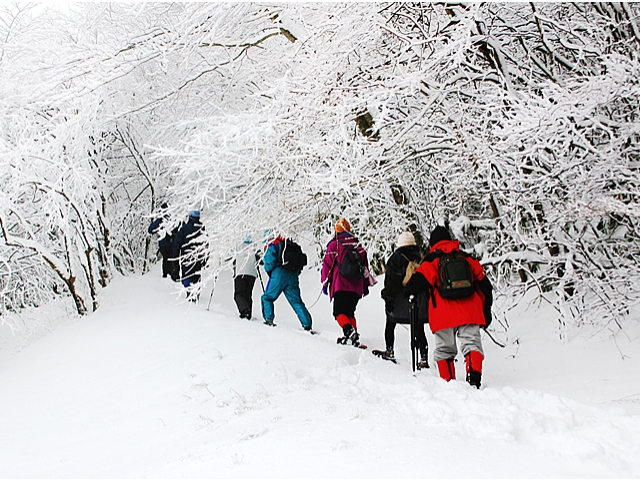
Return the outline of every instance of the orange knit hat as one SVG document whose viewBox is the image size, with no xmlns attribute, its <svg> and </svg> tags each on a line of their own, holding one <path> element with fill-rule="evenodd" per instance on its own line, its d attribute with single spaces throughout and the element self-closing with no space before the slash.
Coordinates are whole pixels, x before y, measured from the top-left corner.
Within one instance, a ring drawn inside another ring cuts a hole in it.
<svg viewBox="0 0 640 480">
<path fill-rule="evenodd" d="M 351 231 L 351 227 L 348 221 L 344 218 L 340 218 L 337 222 L 335 226 L 335 229 L 336 233 L 350 232 Z"/>
</svg>

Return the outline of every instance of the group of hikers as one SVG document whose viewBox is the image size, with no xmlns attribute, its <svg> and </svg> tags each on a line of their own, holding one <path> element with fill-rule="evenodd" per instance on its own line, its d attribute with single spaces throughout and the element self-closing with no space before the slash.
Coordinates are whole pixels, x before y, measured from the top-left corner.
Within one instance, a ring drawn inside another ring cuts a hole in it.
<svg viewBox="0 0 640 480">
<path fill-rule="evenodd" d="M 162 272 L 164 278 L 169 277 L 175 281 L 180 281 L 187 290 L 187 298 L 191 301 L 197 301 L 197 295 L 193 295 L 189 287 L 200 282 L 201 278 L 201 271 L 206 263 L 206 259 L 199 255 L 199 248 L 204 231 L 204 227 L 200 220 L 200 210 L 194 210 L 189 212 L 187 221 L 178 226 L 173 227 L 170 231 L 166 230 L 170 223 L 170 218 L 168 214 L 168 205 L 164 202 L 161 206 L 161 215 L 152 222 L 148 229 L 149 234 L 156 234 L 163 232 L 158 243 L 159 250 L 162 258 Z"/>
<path fill-rule="evenodd" d="M 395 325 L 412 324 L 412 346 L 420 353 L 416 365 L 418 369 L 429 368 L 428 349 L 425 326 L 428 322 L 435 339 L 434 357 L 440 377 L 448 381 L 456 379 L 455 360 L 459 348 L 465 360 L 466 382 L 480 389 L 484 356 L 480 330 L 491 324 L 492 286 L 479 261 L 460 250 L 459 241 L 454 240 L 446 226 L 436 226 L 429 236 L 429 252 L 424 257 L 412 231 L 402 232 L 396 240 L 396 248 L 387 260 L 384 284 L 381 294 L 385 306 L 386 322 L 384 334 L 386 350 L 373 351 L 382 358 L 394 362 Z M 301 297 L 299 275 L 308 260 L 299 245 L 290 239 L 282 236 L 270 236 L 263 248 L 256 245 L 248 235 L 233 253 L 234 300 L 241 318 L 252 320 L 253 290 L 257 277 L 262 285 L 261 308 L 265 325 L 275 326 L 274 302 L 283 294 L 295 312 L 303 328 L 312 333 L 312 317 Z M 321 275 L 322 291 L 332 302 L 333 316 L 343 332 L 337 343 L 361 346 L 355 313 L 358 303 L 377 282 L 370 271 L 367 253 L 351 230 L 351 226 L 345 218 L 340 218 L 335 224 L 333 237 L 327 245 L 322 262 Z M 159 245 L 163 260 L 163 276 L 181 280 L 186 288 L 199 281 L 203 263 L 192 255 L 203 229 L 198 211 L 191 211 L 188 221 L 160 240 Z M 149 233 L 157 233 L 164 217 L 160 217 L 149 228 Z M 268 277 L 268 283 L 264 286 L 259 268 L 261 264 Z"/>
</svg>

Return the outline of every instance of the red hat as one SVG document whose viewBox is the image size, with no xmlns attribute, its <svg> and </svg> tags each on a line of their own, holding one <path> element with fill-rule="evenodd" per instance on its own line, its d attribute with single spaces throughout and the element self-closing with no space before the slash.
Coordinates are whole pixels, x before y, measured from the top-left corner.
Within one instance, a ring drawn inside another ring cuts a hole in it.
<svg viewBox="0 0 640 480">
<path fill-rule="evenodd" d="M 335 229 L 336 233 L 350 232 L 351 231 L 351 227 L 348 221 L 344 218 L 340 218 L 337 222 L 335 226 Z"/>
</svg>

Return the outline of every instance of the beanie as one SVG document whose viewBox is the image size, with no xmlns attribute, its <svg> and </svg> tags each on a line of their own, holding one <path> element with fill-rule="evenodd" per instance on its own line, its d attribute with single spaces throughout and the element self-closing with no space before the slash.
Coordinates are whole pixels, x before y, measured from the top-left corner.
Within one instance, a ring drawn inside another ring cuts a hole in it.
<svg viewBox="0 0 640 480">
<path fill-rule="evenodd" d="M 351 231 L 351 227 L 348 221 L 344 218 L 340 218 L 337 222 L 335 226 L 335 229 L 336 233 L 350 232 Z"/>
<path fill-rule="evenodd" d="M 200 211 L 198 210 L 194 210 L 190 212 L 189 211 L 189 216 L 193 218 L 199 219 L 200 217 Z"/>
<path fill-rule="evenodd" d="M 396 244 L 399 249 L 399 247 L 410 246 L 415 246 L 416 244 L 414 236 L 411 232 L 406 231 L 406 232 L 401 233 L 398 238 Z"/>
<path fill-rule="evenodd" d="M 451 236 L 449 232 L 445 227 L 441 226 L 438 226 L 431 232 L 429 243 L 431 248 L 440 241 L 445 240 L 452 240 Z"/>
</svg>

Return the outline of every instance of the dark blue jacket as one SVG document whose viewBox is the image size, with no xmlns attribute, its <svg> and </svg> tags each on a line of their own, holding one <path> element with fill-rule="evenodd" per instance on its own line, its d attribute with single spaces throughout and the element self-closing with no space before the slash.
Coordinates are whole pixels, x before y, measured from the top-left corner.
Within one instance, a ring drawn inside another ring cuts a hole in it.
<svg viewBox="0 0 640 480">
<path fill-rule="evenodd" d="M 206 262 L 202 255 L 197 258 L 189 254 L 195 251 L 198 247 L 202 245 L 202 241 L 201 236 L 205 228 L 198 218 L 189 217 L 188 221 L 181 226 L 177 233 L 173 243 L 173 258 L 180 259 L 180 263 L 183 271 L 183 277 L 199 272 L 204 266 Z"/>
<path fill-rule="evenodd" d="M 173 256 L 177 258 L 195 250 L 199 243 L 198 239 L 201 235 L 204 227 L 198 218 L 189 217 L 188 221 L 179 228 L 173 243 Z"/>
</svg>

